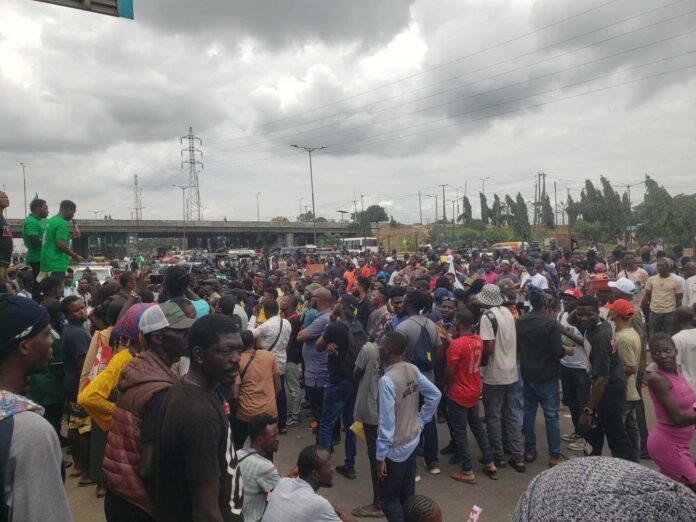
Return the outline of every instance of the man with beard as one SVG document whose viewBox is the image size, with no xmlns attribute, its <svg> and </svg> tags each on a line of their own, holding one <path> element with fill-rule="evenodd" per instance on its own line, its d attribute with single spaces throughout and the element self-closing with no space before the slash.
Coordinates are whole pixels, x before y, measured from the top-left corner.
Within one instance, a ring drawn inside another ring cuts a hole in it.
<svg viewBox="0 0 696 522">
<path fill-rule="evenodd" d="M 242 520 L 243 486 L 229 423 L 226 413 L 229 409 L 227 402 L 219 396 L 217 389 L 220 384 L 231 386 L 238 373 L 242 341 L 238 324 L 228 316 L 208 315 L 197 320 L 191 328 L 189 335 L 190 371 L 172 387 L 163 403 L 158 425 L 157 451 L 155 473 L 157 519 L 170 521 L 209 520 L 229 522 Z"/>
</svg>

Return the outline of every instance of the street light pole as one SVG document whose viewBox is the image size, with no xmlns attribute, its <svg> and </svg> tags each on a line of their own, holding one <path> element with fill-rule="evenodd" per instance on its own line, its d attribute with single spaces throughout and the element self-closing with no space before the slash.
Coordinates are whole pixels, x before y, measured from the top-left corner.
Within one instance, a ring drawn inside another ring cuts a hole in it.
<svg viewBox="0 0 696 522">
<path fill-rule="evenodd" d="M 183 218 L 182 227 L 182 251 L 186 249 L 186 208 L 185 191 L 190 187 L 186 185 L 182 185 L 172 184 L 172 187 L 178 188 L 182 190 L 182 220 Z"/>
<path fill-rule="evenodd" d="M 257 211 L 257 222 L 260 222 L 260 215 L 259 200 L 260 192 L 258 192 L 256 193 Z"/>
<path fill-rule="evenodd" d="M 23 180 L 24 202 L 24 215 L 26 218 L 27 214 L 27 201 L 26 182 L 26 178 L 25 169 L 26 165 L 22 162 L 20 162 L 21 167 L 22 165 L 23 176 Z"/>
<path fill-rule="evenodd" d="M 489 176 L 484 178 L 479 178 L 482 182 L 482 194 L 486 195 L 485 194 L 485 181 L 491 178 Z"/>
<path fill-rule="evenodd" d="M 315 199 L 313 181 L 312 153 L 316 150 L 321 150 L 326 148 L 325 146 L 317 147 L 300 146 L 296 144 L 291 144 L 292 147 L 305 150 L 308 153 L 309 157 L 310 177 L 312 206 L 313 216 L 313 230 L 314 244 L 317 244 L 316 218 L 315 203 Z"/>
</svg>

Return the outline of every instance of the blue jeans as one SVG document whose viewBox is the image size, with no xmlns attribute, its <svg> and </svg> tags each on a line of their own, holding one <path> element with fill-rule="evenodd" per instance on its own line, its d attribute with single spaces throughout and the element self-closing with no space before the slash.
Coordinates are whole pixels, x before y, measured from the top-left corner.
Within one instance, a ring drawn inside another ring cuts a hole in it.
<svg viewBox="0 0 696 522">
<path fill-rule="evenodd" d="M 451 400 L 447 401 L 447 412 L 451 427 L 451 434 L 454 441 L 457 453 L 461 460 L 461 470 L 466 473 L 471 473 L 473 469 L 469 447 L 467 433 L 467 423 L 470 428 L 482 453 L 484 463 L 486 466 L 493 464 L 494 460 L 493 452 L 488 440 L 488 436 L 479 416 L 479 409 L 477 404 L 470 408 L 466 408 Z"/>
<path fill-rule="evenodd" d="M 324 390 L 323 408 L 319 425 L 319 434 L 318 444 L 331 453 L 333 452 L 334 427 L 339 419 L 342 418 L 345 434 L 345 467 L 354 468 L 356 452 L 356 438 L 355 433 L 351 431 L 350 427 L 353 423 L 353 414 L 357 390 L 356 384 L 350 378 L 343 381 L 335 384 L 327 384 Z"/>
<path fill-rule="evenodd" d="M 525 438 L 525 453 L 529 454 L 536 452 L 536 441 L 535 424 L 537 405 L 541 406 L 544 417 L 550 458 L 558 458 L 561 453 L 560 427 L 558 410 L 560 406 L 559 379 L 552 379 L 547 381 L 535 382 L 524 381 L 524 420 L 523 427 Z"/>
</svg>

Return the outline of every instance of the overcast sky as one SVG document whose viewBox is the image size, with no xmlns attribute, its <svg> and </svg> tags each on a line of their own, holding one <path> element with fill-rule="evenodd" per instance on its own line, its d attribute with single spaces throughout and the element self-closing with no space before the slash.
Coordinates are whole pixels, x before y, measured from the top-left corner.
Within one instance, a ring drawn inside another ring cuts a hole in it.
<svg viewBox="0 0 696 522">
<path fill-rule="evenodd" d="M 328 147 L 313 155 L 317 214 L 331 219 L 356 205 L 382 203 L 399 222 L 419 221 L 417 192 L 441 195 L 444 183 L 448 201 L 467 190 L 476 214 L 483 177 L 487 196 L 521 193 L 532 200 L 536 171 L 546 171 L 548 192 L 556 181 L 559 202 L 568 189 L 577 198 L 585 176 L 597 180 L 602 174 L 618 185 L 640 181 L 646 171 L 675 194 L 696 192 L 696 2 L 664 0 L 518 1 L 488 0 L 294 0 L 134 0 L 135 20 L 117 19 L 27 0 L 3 0 L 0 20 L 0 178 L 12 201 L 9 218 L 23 215 L 21 162 L 26 163 L 29 200 L 38 191 L 54 212 L 60 199 L 73 199 L 78 205 L 78 218 L 89 219 L 100 209 L 116 218 L 129 218 L 133 204 L 133 175 L 138 172 L 143 190 L 144 219 L 180 219 L 181 191 L 170 185 L 187 183 L 188 171 L 181 169 L 180 140 L 190 126 L 202 140 L 204 169 L 199 174 L 204 219 L 255 220 L 257 192 L 262 220 L 281 215 L 295 219 L 302 205 L 311 205 L 308 157 L 289 144 Z M 422 196 L 424 221 L 434 218 L 434 199 Z M 632 188 L 633 202 L 641 200 L 640 186 Z"/>
</svg>

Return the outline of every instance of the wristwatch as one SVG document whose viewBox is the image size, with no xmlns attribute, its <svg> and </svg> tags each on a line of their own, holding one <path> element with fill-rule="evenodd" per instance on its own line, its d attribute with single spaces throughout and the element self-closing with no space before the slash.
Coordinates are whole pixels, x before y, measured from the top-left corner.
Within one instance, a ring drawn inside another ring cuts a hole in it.
<svg viewBox="0 0 696 522">
<path fill-rule="evenodd" d="M 585 413 L 589 415 L 593 415 L 593 410 L 588 407 L 584 407 L 583 409 L 583 413 Z"/>
</svg>

